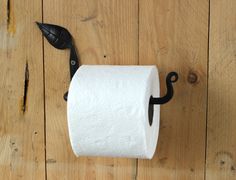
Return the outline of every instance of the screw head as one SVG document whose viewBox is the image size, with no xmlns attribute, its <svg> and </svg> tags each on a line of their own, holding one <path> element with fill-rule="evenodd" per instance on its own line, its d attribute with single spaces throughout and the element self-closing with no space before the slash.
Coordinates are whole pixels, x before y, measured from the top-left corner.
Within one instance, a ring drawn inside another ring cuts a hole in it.
<svg viewBox="0 0 236 180">
<path fill-rule="evenodd" d="M 75 65 L 76 63 L 76 61 L 75 60 L 71 60 L 71 65 Z"/>
</svg>

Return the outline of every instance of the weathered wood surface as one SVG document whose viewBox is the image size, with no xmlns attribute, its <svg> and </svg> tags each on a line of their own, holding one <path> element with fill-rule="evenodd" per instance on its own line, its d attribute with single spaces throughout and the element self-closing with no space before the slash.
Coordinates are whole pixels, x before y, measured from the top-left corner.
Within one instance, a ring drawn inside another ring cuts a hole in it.
<svg viewBox="0 0 236 180">
<path fill-rule="evenodd" d="M 210 8 L 210 23 L 209 70 L 208 106 L 207 143 L 207 158 L 206 179 L 211 180 L 236 180 L 236 174 L 236 123 L 235 119 L 236 115 L 236 79 L 235 75 L 236 71 L 236 17 L 236 13 L 235 9 L 236 5 L 236 1 L 232 0 L 221 1 L 219 0 L 212 0 Z"/>
<path fill-rule="evenodd" d="M 179 1 L 145 0 L 140 0 L 139 49 L 139 59 L 140 64 L 156 64 L 159 69 L 163 95 L 165 92 L 165 77 L 169 71 L 177 71 L 179 74 L 179 81 L 174 85 L 175 93 L 174 99 L 166 105 L 161 106 L 161 118 L 160 135 L 157 150 L 155 156 L 151 161 L 147 160 L 139 160 L 138 165 L 138 179 L 156 179 L 169 180 L 176 179 L 185 180 L 195 179 L 199 180 L 204 179 L 205 149 L 206 106 L 207 96 L 207 66 L 208 32 L 208 0 Z"/>
<path fill-rule="evenodd" d="M 65 1 L 61 0 L 44 0 L 26 1 L 2 0 L 0 4 L 0 115 L 0 179 L 109 179 L 129 179 L 196 180 L 217 180 L 236 179 L 236 170 L 235 155 L 236 149 L 235 132 L 236 124 L 234 120 L 236 111 L 234 103 L 236 99 L 235 92 L 236 88 L 233 75 L 236 69 L 235 62 L 235 12 L 236 2 L 232 0 L 199 0 L 174 1 L 148 0 L 94 0 L 90 1 L 80 0 Z M 175 96 L 171 102 L 161 107 L 161 127 L 159 141 L 156 153 L 152 160 L 143 160 L 119 158 L 80 157 L 76 158 L 72 152 L 69 140 L 66 116 L 66 103 L 63 99 L 63 95 L 68 89 L 69 81 L 69 51 L 61 51 L 54 48 L 44 40 L 34 21 L 57 24 L 67 27 L 73 36 L 78 49 L 82 64 L 110 64 L 119 65 L 156 64 L 159 69 L 161 84 L 161 94 L 165 94 L 165 85 L 164 80 L 167 73 L 171 71 L 178 71 L 180 79 L 175 85 Z"/>
<path fill-rule="evenodd" d="M 53 23 L 67 27 L 74 37 L 76 45 L 78 49 L 82 64 L 138 64 L 138 2 L 134 0 L 120 0 L 122 1 L 108 0 L 90 1 L 74 0 L 69 2 L 62 0 L 44 0 L 44 22 Z M 136 172 L 136 159 L 94 158 L 90 157 L 86 158 L 76 158 L 72 152 L 68 136 L 66 113 L 66 103 L 63 99 L 63 94 L 67 91 L 69 83 L 69 52 L 56 50 L 45 41 L 44 45 L 45 71 L 45 78 L 46 95 L 45 99 L 46 107 L 46 137 L 47 175 L 48 179 L 108 179 L 134 179 Z"/>
<path fill-rule="evenodd" d="M 41 0 L 30 1 L 26 0 L 23 3 L 19 1 L 8 0 L 8 1 L 0 1 L 0 73 L 0 134 L 0 179 L 4 180 L 11 179 L 45 179 L 45 165 L 44 132 L 44 114 L 43 71 L 42 37 L 39 33 L 37 28 L 33 22 L 37 20 L 41 22 L 42 14 Z"/>
</svg>

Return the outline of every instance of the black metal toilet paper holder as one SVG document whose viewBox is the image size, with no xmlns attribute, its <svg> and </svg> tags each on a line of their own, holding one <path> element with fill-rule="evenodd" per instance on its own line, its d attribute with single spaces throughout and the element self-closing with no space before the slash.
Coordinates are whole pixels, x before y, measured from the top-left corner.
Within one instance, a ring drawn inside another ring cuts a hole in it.
<svg viewBox="0 0 236 180">
<path fill-rule="evenodd" d="M 51 45 L 58 49 L 70 49 L 70 58 L 69 62 L 70 68 L 70 76 L 71 80 L 76 71 L 79 67 L 79 58 L 77 55 L 75 45 L 74 45 L 72 36 L 69 32 L 68 30 L 63 27 L 56 25 L 36 22 L 39 28 L 42 32 L 43 34 Z M 171 72 L 167 74 L 166 81 L 167 93 L 162 97 L 150 97 L 149 106 L 149 123 L 151 126 L 152 122 L 151 123 L 150 120 L 153 115 L 153 105 L 157 104 L 161 105 L 166 103 L 172 99 L 174 92 L 172 83 L 175 83 L 178 79 L 178 74 L 175 72 Z M 67 91 L 64 95 L 64 100 L 67 101 L 68 92 Z"/>
</svg>

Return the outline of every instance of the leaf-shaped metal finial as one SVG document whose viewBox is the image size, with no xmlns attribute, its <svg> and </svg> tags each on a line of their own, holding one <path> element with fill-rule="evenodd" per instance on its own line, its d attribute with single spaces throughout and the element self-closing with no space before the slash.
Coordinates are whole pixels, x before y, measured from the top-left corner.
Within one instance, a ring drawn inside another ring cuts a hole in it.
<svg viewBox="0 0 236 180">
<path fill-rule="evenodd" d="M 72 37 L 68 30 L 60 26 L 51 24 L 45 24 L 37 22 L 36 22 L 39 28 L 42 32 L 43 34 L 51 45 L 58 49 L 64 49 L 71 48 L 72 44 Z"/>
<path fill-rule="evenodd" d="M 79 66 L 77 52 L 76 54 L 76 49 L 73 43 L 73 39 L 71 34 L 70 34 L 68 30 L 63 27 L 56 25 L 51 24 L 47 24 L 36 22 L 36 23 L 41 31 L 48 41 L 52 46 L 58 49 L 70 49 L 70 73 L 71 79 L 77 70 Z M 67 98 L 67 92 L 64 97 L 65 101 Z"/>
</svg>

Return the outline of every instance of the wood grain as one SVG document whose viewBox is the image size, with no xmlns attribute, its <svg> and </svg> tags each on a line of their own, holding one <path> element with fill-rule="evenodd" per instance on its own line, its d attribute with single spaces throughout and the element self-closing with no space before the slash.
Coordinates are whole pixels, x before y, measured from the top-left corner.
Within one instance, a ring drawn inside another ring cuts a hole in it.
<svg viewBox="0 0 236 180">
<path fill-rule="evenodd" d="M 27 0 L 23 3 L 19 1 L 7 0 L 0 1 L 0 10 L 1 14 L 0 21 L 0 70 L 1 74 L 0 79 L 0 162 L 0 179 L 45 179 L 45 161 L 44 138 L 44 106 L 43 83 L 42 39 L 42 36 L 40 35 L 34 22 L 42 19 L 42 9 L 40 0 L 31 1 Z"/>
<path fill-rule="evenodd" d="M 236 1 L 232 0 L 227 0 L 223 2 L 219 0 L 212 0 L 210 8 L 210 38 L 209 61 L 209 68 L 208 111 L 208 124 L 207 159 L 206 180 L 232 180 L 236 179 L 236 143 L 235 139 L 236 133 L 235 129 L 236 125 L 235 116 L 236 118 L 236 108 L 235 104 L 236 100 L 236 85 L 235 81 L 236 63 L 236 36 L 235 32 L 236 24 L 236 13 L 235 9 L 236 5 Z"/>
<path fill-rule="evenodd" d="M 160 71 L 161 88 L 162 96 L 165 92 L 165 77 L 169 71 L 177 71 L 179 74 L 179 80 L 174 86 L 175 92 L 174 99 L 166 105 L 161 106 L 161 124 L 157 150 L 154 157 L 151 161 L 147 160 L 138 160 L 138 169 L 137 180 L 149 179 L 174 180 L 172 179 L 187 180 L 194 179 L 199 180 L 204 179 L 205 147 L 205 136 L 207 97 L 207 70 L 208 36 L 208 0 L 201 0 L 175 1 L 169 0 L 165 1 L 157 0 L 140 0 L 139 29 L 139 58 L 140 64 L 156 64 Z"/>
<path fill-rule="evenodd" d="M 236 109 L 234 103 L 236 99 L 235 93 L 236 89 L 234 74 L 236 70 L 235 56 L 236 52 L 236 36 L 235 32 L 236 24 L 236 0 L 194 0 L 178 1 L 168 0 L 164 1 L 158 0 L 73 0 L 69 1 L 59 0 L 27 0 L 23 2 L 11 0 L 1 0 L 0 5 L 0 116 L 0 179 L 53 179 L 83 179 L 126 180 L 131 179 L 146 180 L 150 179 L 173 180 L 203 180 L 236 180 L 236 160 L 235 123 Z M 81 58 L 81 64 L 156 64 L 159 69 L 161 84 L 161 95 L 165 93 L 165 77 L 169 71 L 178 71 L 180 80 L 174 85 L 175 92 L 174 99 L 161 107 L 161 127 L 157 150 L 152 160 L 141 160 L 119 158 L 82 157 L 76 158 L 71 149 L 68 134 L 66 114 L 66 103 L 63 99 L 63 95 L 68 89 L 69 81 L 69 51 L 54 49 L 46 40 L 42 41 L 42 34 L 33 22 L 42 20 L 43 15 L 44 22 L 57 24 L 67 27 L 73 36 Z M 209 48 L 208 45 L 208 32 L 209 34 Z"/>
<path fill-rule="evenodd" d="M 69 2 L 62 0 L 44 0 L 44 22 L 56 24 L 66 27 L 74 37 L 81 59 L 82 64 L 138 64 L 138 1 L 132 0 L 123 0 L 119 1 L 111 0 L 94 0 L 90 1 L 80 0 L 79 1 L 73 0 Z M 134 159 L 83 157 L 76 158 L 72 152 L 68 136 L 66 113 L 66 103 L 63 99 L 64 92 L 67 91 L 69 82 L 69 69 L 68 65 L 69 57 L 69 52 L 56 50 L 45 41 L 44 46 L 45 61 L 46 113 L 46 123 L 47 173 L 48 179 L 112 179 L 134 179 L 136 174 L 136 160 Z"/>
</svg>

